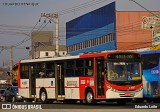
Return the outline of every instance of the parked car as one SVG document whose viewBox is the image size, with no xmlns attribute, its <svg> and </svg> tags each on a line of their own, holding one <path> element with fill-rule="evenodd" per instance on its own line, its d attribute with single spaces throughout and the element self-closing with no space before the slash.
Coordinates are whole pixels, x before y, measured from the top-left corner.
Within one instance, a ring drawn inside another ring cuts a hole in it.
<svg viewBox="0 0 160 112">
<path fill-rule="evenodd" d="M 9 84 L 0 84 L 0 101 L 2 101 L 2 96 L 4 92 L 7 87 L 12 86 Z"/>
<path fill-rule="evenodd" d="M 11 86 L 7 87 L 2 96 L 2 98 L 4 102 L 9 101 L 15 102 L 18 101 L 22 101 L 23 99 L 23 97 L 18 94 L 18 87 L 16 86 Z"/>
</svg>

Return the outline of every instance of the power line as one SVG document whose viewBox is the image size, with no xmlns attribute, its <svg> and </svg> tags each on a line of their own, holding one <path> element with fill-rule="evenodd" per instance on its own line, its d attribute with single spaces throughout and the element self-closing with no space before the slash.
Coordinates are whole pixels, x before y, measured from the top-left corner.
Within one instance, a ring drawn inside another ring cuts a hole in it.
<svg viewBox="0 0 160 112">
<path fill-rule="evenodd" d="M 16 46 L 16 47 L 24 43 L 27 38 L 28 37 L 25 38 L 20 42 L 14 45 Z M 30 34 L 35 28 L 39 22 L 38 20 L 37 22 L 34 26 L 29 34 L 27 34 L 27 36 L 31 37 L 29 36 Z M 39 21 L 41 18 L 40 16 Z"/>
<path fill-rule="evenodd" d="M 146 8 L 137 2 L 138 1 L 132 0 L 128 0 L 134 2 L 135 3 L 150 13 L 154 16 L 158 18 L 160 17 L 158 16 L 151 11 Z"/>
<path fill-rule="evenodd" d="M 66 14 L 80 10 L 85 9 L 83 8 L 88 8 L 88 7 L 104 2 L 109 0 L 91 0 L 91 1 L 78 5 L 71 8 L 66 9 L 56 12 L 57 13 L 60 15 L 62 15 Z"/>
</svg>

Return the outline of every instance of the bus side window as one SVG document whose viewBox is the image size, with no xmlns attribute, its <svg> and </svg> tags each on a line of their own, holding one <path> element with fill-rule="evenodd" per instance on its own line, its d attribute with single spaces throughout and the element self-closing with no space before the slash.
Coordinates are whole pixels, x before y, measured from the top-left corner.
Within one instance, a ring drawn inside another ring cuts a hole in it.
<svg viewBox="0 0 160 112">
<path fill-rule="evenodd" d="M 91 59 L 86 59 L 85 62 L 85 75 L 88 76 L 92 76 L 93 74 L 93 58 Z"/>
<path fill-rule="evenodd" d="M 52 62 L 47 62 L 46 65 L 46 77 L 49 78 L 55 78 L 55 70 L 54 63 Z"/>
<path fill-rule="evenodd" d="M 39 77 L 41 78 L 45 78 L 45 73 L 43 72 L 39 72 Z"/>
<path fill-rule="evenodd" d="M 85 73 L 89 76 L 91 76 L 93 73 L 93 69 L 91 68 L 86 68 L 86 72 L 88 73 Z"/>
<path fill-rule="evenodd" d="M 22 79 L 28 79 L 29 77 L 29 72 L 28 65 L 22 65 L 21 70 L 21 74 L 20 74 Z"/>
<path fill-rule="evenodd" d="M 78 59 L 80 60 L 76 60 L 76 64 L 75 73 L 76 76 L 84 76 L 84 60 L 82 59 Z"/>
<path fill-rule="evenodd" d="M 66 63 L 66 75 L 67 77 L 71 77 L 75 76 L 74 70 L 75 68 L 75 64 L 74 60 L 68 60 Z"/>
</svg>

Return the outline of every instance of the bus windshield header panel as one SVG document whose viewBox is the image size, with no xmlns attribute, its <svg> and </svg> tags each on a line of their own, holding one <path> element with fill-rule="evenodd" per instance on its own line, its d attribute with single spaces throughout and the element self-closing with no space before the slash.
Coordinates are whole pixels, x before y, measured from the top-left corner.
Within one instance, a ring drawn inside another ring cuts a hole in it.
<svg viewBox="0 0 160 112">
<path fill-rule="evenodd" d="M 140 55 L 139 54 L 127 53 L 120 53 L 116 54 L 112 54 L 108 55 L 107 59 L 108 57 L 108 60 L 136 60 L 140 59 Z"/>
</svg>

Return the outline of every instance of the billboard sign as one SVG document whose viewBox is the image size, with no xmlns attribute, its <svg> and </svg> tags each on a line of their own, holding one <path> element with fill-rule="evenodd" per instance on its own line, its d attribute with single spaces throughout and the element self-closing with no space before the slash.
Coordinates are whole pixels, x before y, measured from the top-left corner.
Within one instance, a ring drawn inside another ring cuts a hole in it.
<svg viewBox="0 0 160 112">
<path fill-rule="evenodd" d="M 153 46 L 158 45 L 160 45 L 160 33 L 158 34 L 156 34 L 152 39 L 152 44 Z"/>
<path fill-rule="evenodd" d="M 150 47 L 150 50 L 160 50 L 160 45 L 158 45 Z"/>
<path fill-rule="evenodd" d="M 142 27 L 141 25 L 142 29 L 147 29 L 151 30 L 156 27 L 157 27 L 157 26 L 160 22 L 160 18 L 158 18 L 154 16 L 143 16 L 142 19 Z"/>
</svg>

